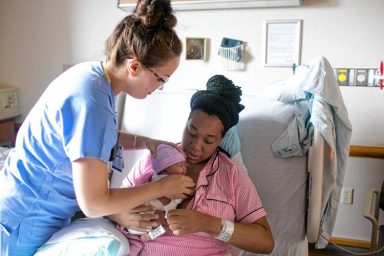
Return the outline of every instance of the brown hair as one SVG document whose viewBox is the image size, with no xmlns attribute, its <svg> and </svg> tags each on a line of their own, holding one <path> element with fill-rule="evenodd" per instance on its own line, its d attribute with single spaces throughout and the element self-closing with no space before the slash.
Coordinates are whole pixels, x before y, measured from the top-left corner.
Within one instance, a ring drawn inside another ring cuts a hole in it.
<svg viewBox="0 0 384 256">
<path fill-rule="evenodd" d="M 135 58 L 146 67 L 153 67 L 160 66 L 172 58 L 180 56 L 182 51 L 182 43 L 173 28 L 176 26 L 177 21 L 176 17 L 172 14 L 172 8 L 169 0 L 138 0 L 136 7 L 131 15 L 126 16 L 116 27 L 105 43 L 105 53 L 107 58 L 115 67 L 119 67 L 123 63 L 125 59 Z"/>
</svg>

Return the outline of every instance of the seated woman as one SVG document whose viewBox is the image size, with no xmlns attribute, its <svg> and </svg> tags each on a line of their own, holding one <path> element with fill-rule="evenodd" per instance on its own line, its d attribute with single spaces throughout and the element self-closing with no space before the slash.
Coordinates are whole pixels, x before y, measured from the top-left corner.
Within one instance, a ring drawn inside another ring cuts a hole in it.
<svg viewBox="0 0 384 256">
<path fill-rule="evenodd" d="M 239 122 L 239 112 L 245 108 L 240 103 L 241 89 L 222 75 L 215 75 L 207 81 L 207 90 L 197 91 L 192 97 L 190 103 L 191 111 L 184 130 L 180 148 L 186 155 L 187 176 L 191 177 L 196 183 L 195 194 L 191 197 L 184 200 L 177 209 L 169 211 L 166 219 L 160 219 L 156 220 L 164 226 L 168 226 L 168 230 L 161 236 L 152 241 L 142 241 L 137 235 L 127 234 L 131 247 L 128 255 L 231 255 L 231 245 L 244 250 L 259 253 L 269 253 L 273 250 L 274 242 L 264 209 L 255 187 L 249 177 L 224 153 L 220 149 L 219 145 L 223 137 L 228 130 Z M 124 186 L 136 186 L 149 180 L 154 171 L 150 162 L 150 154 L 146 157 L 142 158 L 134 167 L 124 182 Z M 148 229 L 154 222 L 147 219 L 158 217 L 150 213 L 140 215 L 132 212 L 125 212 L 110 217 L 115 221 L 129 228 L 143 228 L 143 223 L 149 224 Z"/>
</svg>

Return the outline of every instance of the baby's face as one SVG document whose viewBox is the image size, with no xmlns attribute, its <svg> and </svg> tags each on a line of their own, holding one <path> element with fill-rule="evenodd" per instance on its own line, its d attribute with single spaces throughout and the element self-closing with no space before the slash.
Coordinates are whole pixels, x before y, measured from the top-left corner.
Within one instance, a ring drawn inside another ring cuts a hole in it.
<svg viewBox="0 0 384 256">
<path fill-rule="evenodd" d="M 185 161 L 181 161 L 183 162 L 180 162 L 170 166 L 166 169 L 166 173 L 170 175 L 175 175 L 179 174 L 180 175 L 185 175 L 187 173 Z"/>
</svg>

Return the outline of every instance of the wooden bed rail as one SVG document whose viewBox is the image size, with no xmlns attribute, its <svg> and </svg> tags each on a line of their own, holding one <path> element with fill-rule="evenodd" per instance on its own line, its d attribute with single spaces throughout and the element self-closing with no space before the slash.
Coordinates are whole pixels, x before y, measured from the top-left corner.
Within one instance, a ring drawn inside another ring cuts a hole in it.
<svg viewBox="0 0 384 256">
<path fill-rule="evenodd" d="M 351 145 L 350 148 L 349 156 L 362 157 L 379 158 L 384 159 L 384 147 L 377 147 L 367 146 Z"/>
</svg>

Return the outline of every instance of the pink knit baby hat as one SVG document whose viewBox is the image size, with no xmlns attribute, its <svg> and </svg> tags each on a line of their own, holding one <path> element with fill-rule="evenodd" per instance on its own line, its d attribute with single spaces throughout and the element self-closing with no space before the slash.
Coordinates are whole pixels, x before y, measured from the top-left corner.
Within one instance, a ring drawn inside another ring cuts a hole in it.
<svg viewBox="0 0 384 256">
<path fill-rule="evenodd" d="M 160 144 L 157 148 L 156 156 L 152 158 L 152 165 L 154 172 L 158 173 L 172 165 L 178 163 L 182 161 L 185 161 L 185 157 L 183 153 L 180 152 L 180 151 L 173 147 L 165 144 Z"/>
</svg>

